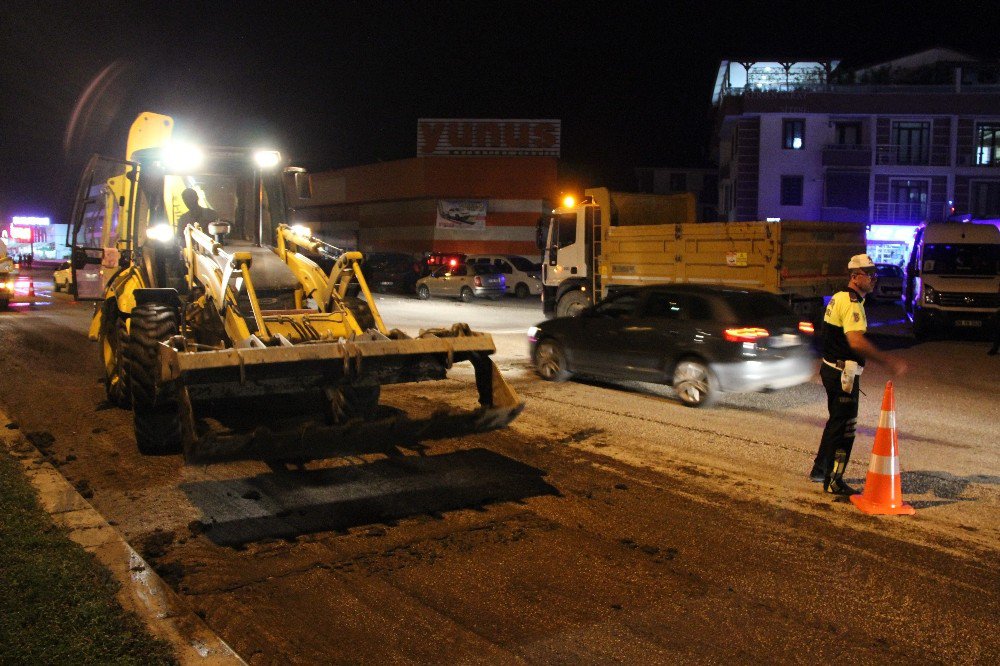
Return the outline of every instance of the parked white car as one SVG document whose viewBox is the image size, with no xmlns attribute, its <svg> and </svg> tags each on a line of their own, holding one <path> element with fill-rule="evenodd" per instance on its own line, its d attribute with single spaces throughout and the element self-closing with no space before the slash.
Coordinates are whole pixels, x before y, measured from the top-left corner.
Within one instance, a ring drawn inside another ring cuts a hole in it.
<svg viewBox="0 0 1000 666">
<path fill-rule="evenodd" d="M 478 265 L 489 265 L 497 272 L 505 275 L 508 292 L 520 298 L 540 295 L 542 291 L 541 267 L 522 256 L 514 255 L 470 255 L 467 259 L 468 263 Z"/>
<path fill-rule="evenodd" d="M 54 271 L 53 276 L 54 291 L 65 291 L 72 294 L 73 284 L 72 268 L 70 262 L 64 262 Z"/>
</svg>

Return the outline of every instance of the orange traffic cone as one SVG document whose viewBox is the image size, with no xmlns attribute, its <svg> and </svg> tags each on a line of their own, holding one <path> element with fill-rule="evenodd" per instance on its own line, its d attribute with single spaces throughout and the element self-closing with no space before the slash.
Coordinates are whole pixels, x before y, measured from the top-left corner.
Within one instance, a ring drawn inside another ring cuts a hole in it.
<svg viewBox="0 0 1000 666">
<path fill-rule="evenodd" d="M 849 499 L 863 512 L 869 514 L 892 515 L 914 515 L 915 509 L 902 500 L 897 433 L 895 423 L 895 402 L 892 382 L 888 381 L 886 387 L 878 426 L 875 436 L 872 455 L 863 493 L 852 495 Z"/>
</svg>

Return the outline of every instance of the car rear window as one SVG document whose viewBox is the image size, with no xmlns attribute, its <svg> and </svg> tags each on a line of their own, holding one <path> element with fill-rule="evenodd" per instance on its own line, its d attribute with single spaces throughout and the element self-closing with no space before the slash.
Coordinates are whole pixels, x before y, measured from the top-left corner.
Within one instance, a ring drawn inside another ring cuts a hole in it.
<svg viewBox="0 0 1000 666">
<path fill-rule="evenodd" d="M 789 306 L 782 300 L 774 295 L 766 293 L 740 292 L 731 292 L 723 295 L 723 299 L 734 313 L 739 321 L 751 322 L 756 319 L 793 314 Z"/>
</svg>

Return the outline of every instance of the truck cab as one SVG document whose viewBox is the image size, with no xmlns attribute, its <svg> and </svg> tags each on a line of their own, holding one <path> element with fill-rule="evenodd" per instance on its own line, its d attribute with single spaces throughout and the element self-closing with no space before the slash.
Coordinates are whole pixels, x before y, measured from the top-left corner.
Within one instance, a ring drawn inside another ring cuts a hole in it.
<svg viewBox="0 0 1000 666">
<path fill-rule="evenodd" d="M 547 317 L 575 315 L 593 302 L 590 296 L 600 287 L 594 284 L 594 236 L 601 237 L 601 209 L 590 196 L 579 202 L 569 198 L 560 206 L 541 219 L 540 239 L 542 243 L 543 257 L 541 278 L 543 311 Z"/>
<path fill-rule="evenodd" d="M 908 263 L 904 304 L 916 338 L 925 340 L 932 332 L 963 329 L 983 329 L 1000 306 L 1000 229 L 991 224 L 945 222 L 928 224 L 917 230 L 912 252 Z"/>
</svg>

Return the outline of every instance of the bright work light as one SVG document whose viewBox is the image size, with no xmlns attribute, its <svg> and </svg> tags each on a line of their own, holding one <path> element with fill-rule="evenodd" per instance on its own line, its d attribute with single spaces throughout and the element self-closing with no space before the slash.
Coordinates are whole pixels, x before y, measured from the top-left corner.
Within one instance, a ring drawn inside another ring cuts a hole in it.
<svg viewBox="0 0 1000 666">
<path fill-rule="evenodd" d="M 171 143 L 164 149 L 164 163 L 168 170 L 175 172 L 187 172 L 198 168 L 202 163 L 204 159 L 204 155 L 200 148 L 191 144 L 177 143 Z"/>
<path fill-rule="evenodd" d="M 260 168 L 272 168 L 280 162 L 280 154 L 278 151 L 268 150 L 263 150 L 255 152 L 254 157 L 255 161 Z"/>
<path fill-rule="evenodd" d="M 567 195 L 563 201 L 563 206 L 569 208 L 574 206 L 576 202 L 575 203 L 575 198 L 571 195 Z"/>
<path fill-rule="evenodd" d="M 147 229 L 146 234 L 147 238 L 154 241 L 162 242 L 166 242 L 172 239 L 174 235 L 173 229 L 169 224 L 163 223 L 159 223 Z"/>
<path fill-rule="evenodd" d="M 306 237 L 311 237 L 311 229 L 305 225 L 297 224 L 292 226 L 291 227 L 291 231 L 301 236 Z"/>
</svg>

